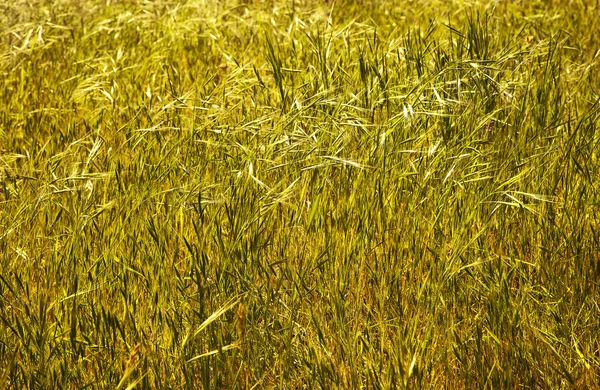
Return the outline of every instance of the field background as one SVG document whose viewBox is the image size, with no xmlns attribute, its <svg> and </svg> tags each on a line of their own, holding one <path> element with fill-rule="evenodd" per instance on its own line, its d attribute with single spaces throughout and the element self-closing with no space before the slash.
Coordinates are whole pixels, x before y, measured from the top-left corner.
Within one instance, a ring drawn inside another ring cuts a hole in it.
<svg viewBox="0 0 600 390">
<path fill-rule="evenodd" d="M 384 1 L 18 0 L 0 2 L 0 388 L 204 388 L 208 389 L 295 388 L 478 388 L 587 389 L 600 387 L 600 107 L 600 6 L 597 1 Z"/>
</svg>

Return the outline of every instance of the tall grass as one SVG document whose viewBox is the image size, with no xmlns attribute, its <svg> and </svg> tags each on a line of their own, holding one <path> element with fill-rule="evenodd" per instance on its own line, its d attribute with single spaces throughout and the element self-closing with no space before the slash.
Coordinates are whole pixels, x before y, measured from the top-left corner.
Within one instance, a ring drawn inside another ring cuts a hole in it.
<svg viewBox="0 0 600 390">
<path fill-rule="evenodd" d="M 548 388 L 600 388 L 600 135 L 598 2 L 591 1 L 364 1 L 20 0 L 0 3 L 0 387 L 23 388 Z"/>
</svg>

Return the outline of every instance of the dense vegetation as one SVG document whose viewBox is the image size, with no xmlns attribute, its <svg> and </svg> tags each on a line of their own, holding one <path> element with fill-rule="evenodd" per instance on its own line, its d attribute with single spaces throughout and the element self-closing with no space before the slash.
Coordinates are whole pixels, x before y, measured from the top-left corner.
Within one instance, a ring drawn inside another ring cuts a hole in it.
<svg viewBox="0 0 600 390">
<path fill-rule="evenodd" d="M 592 388 L 600 386 L 600 106 L 600 5 L 594 1 L 265 0 L 261 1 L 163 0 L 18 0 L 0 2 L 0 387 L 27 388 L 449 388 Z"/>
</svg>

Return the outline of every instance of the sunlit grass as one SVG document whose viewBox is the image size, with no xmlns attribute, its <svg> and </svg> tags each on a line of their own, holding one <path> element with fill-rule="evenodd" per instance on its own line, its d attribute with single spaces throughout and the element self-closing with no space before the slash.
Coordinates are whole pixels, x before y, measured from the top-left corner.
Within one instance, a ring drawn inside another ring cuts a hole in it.
<svg viewBox="0 0 600 390">
<path fill-rule="evenodd" d="M 265 1 L 19 0 L 0 4 L 0 388 L 344 388 L 600 388 L 600 203 L 599 64 L 598 6 L 589 2 L 547 1 Z"/>
</svg>

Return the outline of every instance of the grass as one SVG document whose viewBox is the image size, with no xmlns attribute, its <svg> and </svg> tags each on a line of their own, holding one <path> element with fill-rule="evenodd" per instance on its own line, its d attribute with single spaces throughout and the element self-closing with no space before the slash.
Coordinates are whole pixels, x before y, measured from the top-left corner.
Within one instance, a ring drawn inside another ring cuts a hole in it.
<svg viewBox="0 0 600 390">
<path fill-rule="evenodd" d="M 586 389 L 600 387 L 600 70 L 599 3 L 592 1 L 372 1 L 18 0 L 0 3 L 0 388 L 290 388 L 485 388 Z"/>
</svg>

